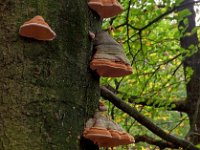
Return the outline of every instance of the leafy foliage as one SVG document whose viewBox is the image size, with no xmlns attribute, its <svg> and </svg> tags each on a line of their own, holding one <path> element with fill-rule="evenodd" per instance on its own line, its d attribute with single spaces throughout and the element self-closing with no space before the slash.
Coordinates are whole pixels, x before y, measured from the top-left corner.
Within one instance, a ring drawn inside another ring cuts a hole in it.
<svg viewBox="0 0 200 150">
<path fill-rule="evenodd" d="M 186 25 L 188 23 L 187 16 L 191 14 L 186 8 L 179 13 L 175 10 L 170 13 L 166 13 L 171 9 L 180 5 L 183 0 L 170 1 L 172 0 L 124 0 L 120 3 L 124 6 L 125 10 L 122 14 L 114 18 L 104 20 L 103 29 L 108 30 L 112 35 L 114 39 L 123 44 L 125 52 L 130 61 L 133 68 L 133 74 L 129 76 L 121 78 L 101 78 L 101 85 L 111 86 L 114 89 L 118 96 L 140 111 L 144 115 L 151 119 L 154 123 L 170 134 L 176 135 L 183 138 L 185 137 L 189 128 L 188 119 L 186 115 L 175 111 L 169 111 L 176 106 L 174 106 L 173 102 L 186 99 L 186 84 L 189 80 L 192 74 L 192 70 L 189 68 L 183 71 L 182 62 L 185 57 L 196 52 L 195 46 L 192 46 L 188 49 L 183 49 L 180 45 L 180 38 L 182 34 L 179 29 L 179 23 L 182 19 Z M 147 135 L 155 139 L 159 139 L 155 135 L 139 124 L 133 119 L 108 103 L 109 109 L 109 113 L 115 121 L 121 125 L 125 129 L 134 136 L 139 135 Z M 144 144 L 136 144 L 135 149 L 153 149 L 156 147 L 149 145 L 142 143 Z M 132 149 L 130 147 L 126 149 Z"/>
</svg>

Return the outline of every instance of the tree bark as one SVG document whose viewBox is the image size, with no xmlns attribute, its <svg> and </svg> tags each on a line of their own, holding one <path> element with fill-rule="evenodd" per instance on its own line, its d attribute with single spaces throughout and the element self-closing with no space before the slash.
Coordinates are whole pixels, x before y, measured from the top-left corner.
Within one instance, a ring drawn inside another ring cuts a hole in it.
<svg viewBox="0 0 200 150">
<path fill-rule="evenodd" d="M 187 9 L 189 9 L 191 13 L 192 14 L 187 17 L 188 21 L 188 24 L 184 24 L 184 21 L 181 21 L 179 26 L 183 36 L 180 41 L 181 41 L 181 46 L 186 49 L 189 49 L 191 45 L 192 46 L 193 46 L 192 50 L 193 52 L 196 48 L 197 50 L 198 51 L 191 56 L 186 58 L 183 63 L 185 71 L 188 67 L 193 69 L 193 73 L 190 80 L 187 84 L 186 86 L 187 90 L 187 95 L 186 106 L 187 104 L 189 110 L 187 113 L 189 117 L 190 123 L 190 131 L 187 138 L 193 143 L 196 144 L 200 143 L 200 111 L 199 113 L 200 107 L 200 71 L 199 67 L 200 61 L 200 51 L 198 47 L 198 41 L 197 32 L 192 32 L 196 25 L 195 24 L 195 16 L 194 5 L 188 5 Z M 183 4 L 184 3 L 186 3 L 190 0 L 184 0 Z M 185 33 L 187 33 L 193 33 L 189 35 Z M 194 2 L 194 0 L 189 1 Z M 184 31 L 181 29 L 185 29 Z"/>
<path fill-rule="evenodd" d="M 0 0 L 0 93 L 0 150 L 72 150 L 87 149 L 79 142 L 86 121 L 94 112 L 97 107 L 99 96 L 99 81 L 98 77 L 93 76 L 88 66 L 92 53 L 92 47 L 88 35 L 88 30 L 96 31 L 100 29 L 99 18 L 93 16 L 87 5 L 87 0 Z M 23 23 L 37 15 L 42 15 L 52 28 L 57 33 L 57 37 L 54 41 L 46 42 L 20 37 L 18 33 L 19 28 Z M 98 149 L 95 145 L 93 149 Z"/>
</svg>

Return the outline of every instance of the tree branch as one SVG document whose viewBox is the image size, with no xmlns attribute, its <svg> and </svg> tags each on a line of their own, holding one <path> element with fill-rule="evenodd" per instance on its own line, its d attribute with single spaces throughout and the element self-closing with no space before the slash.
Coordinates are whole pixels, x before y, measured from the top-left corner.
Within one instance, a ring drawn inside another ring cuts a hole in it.
<svg viewBox="0 0 200 150">
<path fill-rule="evenodd" d="M 174 148 L 178 148 L 180 147 L 173 144 L 173 143 L 161 141 L 162 140 L 156 140 L 153 138 L 146 135 L 142 135 L 144 136 L 134 136 L 135 140 L 135 143 L 144 142 L 148 143 L 148 144 L 157 146 L 162 149 L 167 148 L 171 148 L 176 149 Z"/>
<path fill-rule="evenodd" d="M 188 105 L 187 105 L 185 100 L 179 100 L 181 101 L 176 101 L 171 103 L 170 106 L 171 107 L 173 108 L 170 109 L 166 109 L 169 111 L 174 111 L 185 112 L 185 113 L 189 111 Z M 149 103 L 148 100 L 146 100 L 142 102 L 137 102 L 133 99 L 135 99 L 135 97 L 130 97 L 128 101 L 131 103 L 132 103 L 145 106 L 152 106 L 156 108 L 164 107 L 165 106 L 164 102 L 162 106 L 162 104 L 154 104 L 154 102 Z M 174 104 L 174 108 L 173 106 Z"/>
<path fill-rule="evenodd" d="M 176 101 L 171 104 L 173 105 L 174 103 L 175 107 L 170 110 L 180 111 L 178 112 L 183 112 L 187 113 L 189 110 L 188 106 L 190 105 L 187 105 L 186 101 L 184 100 L 179 100 L 181 101 Z"/>
<path fill-rule="evenodd" d="M 152 25 L 153 24 L 157 22 L 167 15 L 168 15 L 176 10 L 180 9 L 181 8 L 188 7 L 186 6 L 191 5 L 196 3 L 200 3 L 200 0 L 196 0 L 198 1 L 185 3 L 179 6 L 175 6 L 172 8 L 171 8 L 164 13 L 159 16 L 151 21 L 146 25 L 141 28 L 139 28 L 135 27 L 130 24 L 129 23 L 127 19 L 126 20 L 125 22 L 115 27 L 114 28 L 116 29 L 121 27 L 127 25 L 133 29 L 138 31 L 141 32 Z M 111 23 L 113 21 L 112 19 Z"/>
<path fill-rule="evenodd" d="M 187 7 L 188 5 L 192 5 L 196 3 L 199 3 L 200 1 L 200 0 L 196 0 L 198 1 L 185 3 L 184 4 L 177 6 L 175 6 L 167 11 L 156 18 L 148 23 L 148 24 L 141 28 L 140 29 L 141 31 L 147 28 L 153 24 L 161 19 L 165 16 L 171 13 L 176 10 L 180 9 L 181 8 Z"/>
<path fill-rule="evenodd" d="M 163 139 L 176 145 L 183 148 L 183 149 L 188 150 L 200 150 L 191 143 L 185 140 L 180 139 L 174 136 L 167 133 L 157 126 L 147 118 L 138 112 L 135 108 L 131 107 L 127 104 L 124 102 L 113 93 L 105 87 L 101 87 L 101 95 L 106 99 L 107 99 L 117 107 L 123 111 L 128 114 L 136 120 L 141 124 L 151 131 L 155 134 L 162 138 Z"/>
<path fill-rule="evenodd" d="M 178 100 L 173 102 L 169 105 L 172 106 L 174 105 L 175 106 L 170 109 L 166 109 L 169 111 L 177 111 L 186 113 L 188 112 L 190 108 L 189 107 L 188 109 L 189 105 L 187 105 L 185 100 Z M 154 104 L 154 102 L 150 103 L 149 102 L 148 103 L 149 99 L 144 100 L 146 101 L 140 102 L 136 102 L 136 99 L 141 98 L 136 96 L 131 96 L 128 100 L 128 102 L 133 103 L 139 105 L 148 106 L 152 106 L 156 108 L 164 107 L 165 106 L 164 102 L 162 106 L 162 104 Z M 108 89 L 114 93 L 118 93 L 123 95 L 126 94 L 119 91 L 116 91 L 112 86 L 108 85 L 109 86 L 104 86 Z"/>
</svg>

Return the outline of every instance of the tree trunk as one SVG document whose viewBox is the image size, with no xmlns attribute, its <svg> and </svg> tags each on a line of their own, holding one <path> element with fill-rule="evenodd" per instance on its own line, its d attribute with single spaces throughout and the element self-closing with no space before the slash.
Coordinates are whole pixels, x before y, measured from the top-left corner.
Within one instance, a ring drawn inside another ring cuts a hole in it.
<svg viewBox="0 0 200 150">
<path fill-rule="evenodd" d="M 0 93 L 0 150 L 73 150 L 86 149 L 83 145 L 79 144 L 84 125 L 88 117 L 92 115 L 97 107 L 99 96 L 99 81 L 98 77 L 93 76 L 88 66 L 92 53 L 91 43 L 88 37 L 88 30 L 96 31 L 100 29 L 100 24 L 97 17 L 94 18 L 87 5 L 87 0 L 0 0 Z M 41 41 L 20 37 L 18 33 L 19 27 L 25 22 L 36 15 L 42 15 L 52 28 L 58 34 L 55 40 L 48 42 Z"/>
<path fill-rule="evenodd" d="M 189 5 L 188 4 L 187 9 L 189 9 L 191 13 L 191 15 L 187 17 L 188 21 L 188 24 L 184 24 L 184 21 L 180 22 L 180 27 L 184 27 L 185 31 L 182 31 L 183 35 L 184 35 L 181 39 L 181 46 L 186 49 L 193 45 L 192 51 L 196 50 L 197 48 L 197 52 L 191 56 L 186 58 L 183 63 L 185 71 L 188 67 L 193 69 L 193 73 L 190 80 L 187 84 L 186 89 L 187 87 L 187 100 L 186 100 L 188 111 L 187 113 L 189 117 L 190 123 L 190 131 L 187 138 L 193 143 L 196 144 L 200 143 L 200 111 L 200 67 L 199 69 L 200 61 L 200 51 L 198 48 L 198 39 L 197 34 L 195 31 L 194 33 L 190 35 L 186 35 L 186 33 L 191 33 L 192 31 L 195 27 L 195 13 L 193 5 Z M 188 3 L 189 1 L 194 2 L 194 0 L 184 0 L 183 4 L 184 3 Z"/>
</svg>

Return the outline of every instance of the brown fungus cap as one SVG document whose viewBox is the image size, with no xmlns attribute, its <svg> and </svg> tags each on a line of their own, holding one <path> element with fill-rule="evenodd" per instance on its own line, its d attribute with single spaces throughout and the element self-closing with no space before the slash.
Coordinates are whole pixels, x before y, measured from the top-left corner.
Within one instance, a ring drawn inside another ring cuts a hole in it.
<svg viewBox="0 0 200 150">
<path fill-rule="evenodd" d="M 88 3 L 89 7 L 98 13 L 101 18 L 109 18 L 115 16 L 119 14 L 123 11 L 123 8 L 121 4 L 116 0 L 90 0 Z"/>
<path fill-rule="evenodd" d="M 90 67 L 91 69 L 96 71 L 99 76 L 106 77 L 120 77 L 132 74 L 132 67 L 128 65 L 126 65 L 120 62 L 114 62 L 110 60 L 102 59 L 93 59 L 90 64 Z"/>
<path fill-rule="evenodd" d="M 96 71 L 99 76 L 108 77 L 120 77 L 132 74 L 132 68 L 130 65 L 130 63 L 125 54 L 123 50 L 123 47 L 112 38 L 106 31 L 102 31 L 102 32 L 97 33 L 93 44 L 94 44 L 94 47 L 95 53 L 90 63 L 90 67 L 91 69 Z"/>
<path fill-rule="evenodd" d="M 93 117 L 91 121 L 91 117 L 86 123 L 86 127 L 83 134 L 84 137 L 91 140 L 92 141 L 96 144 L 103 143 L 112 138 L 111 133 L 107 130 L 106 126 L 107 126 L 106 120 L 104 116 L 101 116 L 101 113 L 95 113 L 94 118 Z M 92 123 L 93 125 L 91 128 Z"/>
<path fill-rule="evenodd" d="M 20 35 L 25 37 L 32 38 L 36 39 L 37 40 L 49 41 L 54 39 L 56 36 L 56 34 L 49 26 L 44 20 L 42 16 L 36 16 L 30 20 L 26 22 L 20 27 L 19 32 Z"/>
<path fill-rule="evenodd" d="M 134 138 L 129 134 L 124 131 L 123 130 L 121 127 L 112 120 L 109 118 L 102 112 L 97 111 L 91 121 L 91 119 L 90 118 L 86 124 L 86 127 L 84 132 L 83 135 L 85 138 L 89 139 L 99 146 L 100 147 L 115 147 L 121 145 L 125 145 L 129 144 L 134 143 Z M 92 127 L 90 126 L 93 125 Z"/>
</svg>

